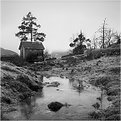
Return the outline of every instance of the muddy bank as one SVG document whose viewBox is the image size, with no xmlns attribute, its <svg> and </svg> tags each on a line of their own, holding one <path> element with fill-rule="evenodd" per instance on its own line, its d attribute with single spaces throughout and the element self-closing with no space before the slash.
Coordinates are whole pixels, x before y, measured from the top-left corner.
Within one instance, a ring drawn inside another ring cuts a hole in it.
<svg viewBox="0 0 121 121">
<path fill-rule="evenodd" d="M 111 67 L 102 77 L 102 75 L 97 77 L 97 78 L 94 79 L 94 78 L 90 80 L 90 83 L 96 86 L 101 88 L 102 92 L 104 91 L 107 96 L 107 100 L 111 102 L 111 105 L 106 109 L 99 109 L 91 113 L 91 117 L 94 119 L 112 120 L 120 120 L 120 70 L 119 72 L 120 67 Z M 100 98 L 102 98 L 101 96 Z"/>
<path fill-rule="evenodd" d="M 13 111 L 16 111 L 17 109 L 18 104 L 23 101 L 30 97 L 35 95 L 37 92 L 43 88 L 42 84 L 42 80 L 41 79 L 39 76 L 34 74 L 35 73 L 27 69 L 20 67 L 15 66 L 15 65 L 8 62 L 1 62 L 1 86 L 0 84 L 1 90 L 1 119 L 7 119 L 7 118 L 6 114 Z"/>
</svg>

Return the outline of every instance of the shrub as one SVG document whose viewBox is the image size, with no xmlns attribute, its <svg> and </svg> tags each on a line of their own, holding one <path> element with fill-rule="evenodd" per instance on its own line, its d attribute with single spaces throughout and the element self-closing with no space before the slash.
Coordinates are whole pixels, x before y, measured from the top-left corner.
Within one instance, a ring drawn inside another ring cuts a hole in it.
<svg viewBox="0 0 121 121">
<path fill-rule="evenodd" d="M 120 92 L 120 85 L 114 85 L 114 86 L 108 89 L 107 90 L 107 95 L 112 96 L 118 95 Z"/>
<path fill-rule="evenodd" d="M 107 49 L 103 49 L 102 52 L 105 53 L 106 56 L 119 55 L 120 55 L 120 48 L 105 48 Z"/>
<path fill-rule="evenodd" d="M 91 83 L 92 81 L 95 86 L 100 86 L 101 85 L 106 86 L 108 83 L 109 82 L 111 81 L 111 77 L 109 76 L 101 76 L 103 77 L 99 77 L 96 79 L 91 81 Z"/>
<path fill-rule="evenodd" d="M 108 96 L 107 99 L 109 101 L 113 101 L 117 96 Z"/>
<path fill-rule="evenodd" d="M 87 51 L 87 55 L 86 59 L 88 60 L 97 59 L 105 55 L 103 54 L 105 53 L 102 53 L 101 49 L 96 49 L 98 50 L 89 50 Z"/>
<path fill-rule="evenodd" d="M 111 67 L 110 66 L 109 71 L 115 74 L 120 74 L 120 67 Z"/>
<path fill-rule="evenodd" d="M 98 112 L 94 111 L 90 113 L 89 112 L 90 117 L 95 120 L 96 119 L 101 119 L 102 114 L 100 113 L 102 112 Z"/>
<path fill-rule="evenodd" d="M 103 49 L 89 50 L 87 51 L 87 55 L 86 59 L 88 60 L 97 59 L 103 56 L 109 56 L 120 55 L 120 48 L 105 48 L 107 49 Z"/>
<path fill-rule="evenodd" d="M 105 119 L 110 120 L 120 120 L 120 107 L 110 106 L 112 107 L 107 108 L 105 111 Z"/>
</svg>

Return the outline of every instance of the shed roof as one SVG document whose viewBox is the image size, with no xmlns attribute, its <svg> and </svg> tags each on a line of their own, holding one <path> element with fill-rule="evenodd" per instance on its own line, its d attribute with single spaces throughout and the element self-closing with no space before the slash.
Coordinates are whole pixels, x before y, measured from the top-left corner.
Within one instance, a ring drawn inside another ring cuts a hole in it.
<svg viewBox="0 0 121 121">
<path fill-rule="evenodd" d="M 22 47 L 29 49 L 33 49 L 44 50 L 45 49 L 42 43 L 40 42 L 29 42 L 25 41 L 27 42 L 21 42 L 19 46 L 19 51 L 21 48 Z"/>
</svg>

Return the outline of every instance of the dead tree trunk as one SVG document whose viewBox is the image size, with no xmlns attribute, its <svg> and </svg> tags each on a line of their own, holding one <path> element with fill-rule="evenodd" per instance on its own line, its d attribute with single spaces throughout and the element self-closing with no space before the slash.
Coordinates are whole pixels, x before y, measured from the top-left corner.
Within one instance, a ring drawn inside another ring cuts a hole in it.
<svg viewBox="0 0 121 121">
<path fill-rule="evenodd" d="M 102 44 L 102 48 L 105 48 L 105 25 L 106 17 L 103 24 L 103 29 L 102 27 L 103 31 L 103 37 Z"/>
</svg>

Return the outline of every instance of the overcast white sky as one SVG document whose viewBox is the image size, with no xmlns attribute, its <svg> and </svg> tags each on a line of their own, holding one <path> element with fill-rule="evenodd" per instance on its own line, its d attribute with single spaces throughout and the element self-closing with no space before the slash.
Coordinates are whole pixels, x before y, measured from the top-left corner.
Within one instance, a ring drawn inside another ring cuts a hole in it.
<svg viewBox="0 0 121 121">
<path fill-rule="evenodd" d="M 100 27 L 103 22 L 104 19 L 107 18 L 107 22 L 109 27 L 113 28 L 116 31 L 120 32 L 120 0 L 42 0 L 2 0 L 1 3 L 1 30 L 2 34 L 1 43 L 1 47 L 15 51 L 15 52 L 19 53 L 18 47 L 20 42 L 19 38 L 15 37 L 15 33 L 19 32 L 17 27 L 21 24 L 21 23 L 23 16 L 25 16 L 28 12 L 32 12 L 33 16 L 37 17 L 37 23 L 41 25 L 41 29 L 40 30 L 46 34 L 46 38 L 44 44 L 45 48 L 51 52 L 55 50 L 65 50 L 69 49 L 70 38 L 74 35 L 72 34 L 77 35 L 81 29 L 84 33 L 87 38 L 92 38 L 95 32 Z"/>
</svg>

